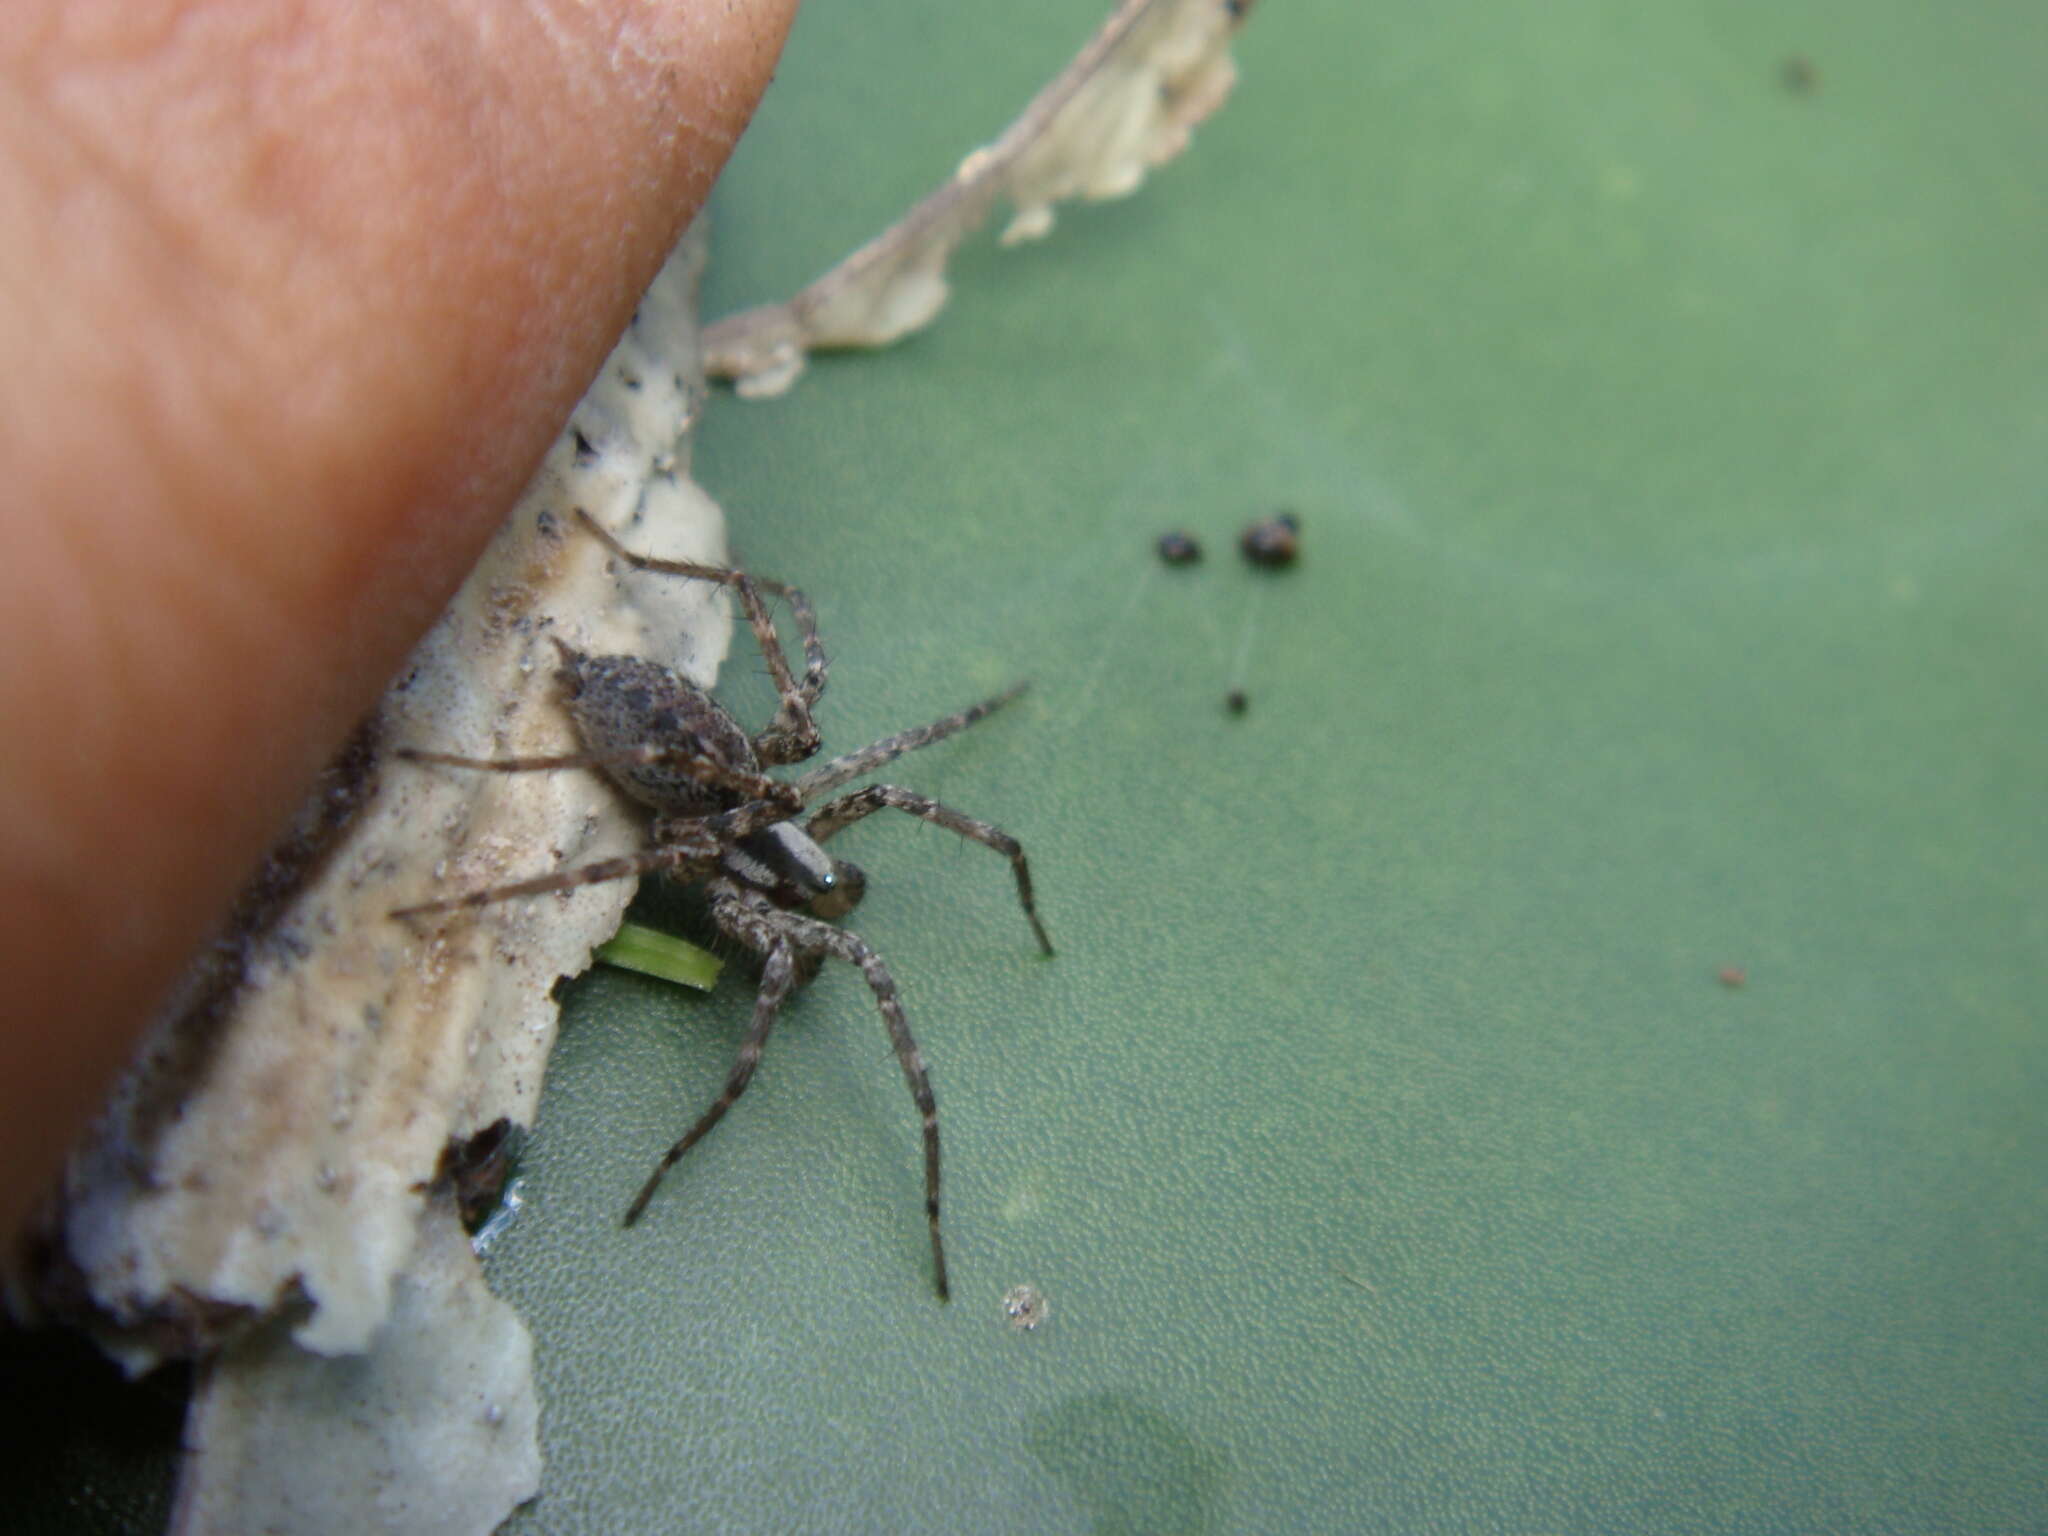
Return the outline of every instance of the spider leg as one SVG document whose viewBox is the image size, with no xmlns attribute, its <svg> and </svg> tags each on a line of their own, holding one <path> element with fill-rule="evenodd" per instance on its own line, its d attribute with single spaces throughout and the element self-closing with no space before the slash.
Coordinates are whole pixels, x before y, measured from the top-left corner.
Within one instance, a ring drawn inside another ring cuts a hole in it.
<svg viewBox="0 0 2048 1536">
<path fill-rule="evenodd" d="M 773 908 L 757 893 L 742 894 L 731 881 L 712 881 L 713 912 L 721 927 L 752 947 L 765 950 L 777 943 L 791 943 L 799 952 L 829 954 L 858 967 L 874 995 L 888 1035 L 921 1118 L 925 1158 L 926 1208 L 933 1256 L 935 1289 L 941 1302 L 949 1298 L 949 1280 L 940 1231 L 940 1143 L 936 1105 L 927 1070 L 907 1020 L 894 980 L 878 955 L 857 935 L 828 923 Z"/>
<path fill-rule="evenodd" d="M 401 919 L 432 913 L 480 907 L 521 897 L 544 894 L 664 870 L 680 878 L 690 878 L 695 869 L 703 866 L 700 849 L 688 845 L 659 847 L 505 885 L 485 888 L 394 909 L 389 916 Z"/>
<path fill-rule="evenodd" d="M 587 753 L 501 758 L 479 758 L 412 748 L 394 748 L 394 755 L 412 762 L 488 771 L 507 772 L 547 771 L 572 768 L 605 766 L 605 760 Z M 644 760 L 635 754 L 632 761 Z"/>
<path fill-rule="evenodd" d="M 701 816 L 659 818 L 656 823 L 656 837 L 663 842 L 690 840 L 703 844 L 705 839 L 715 840 L 703 847 L 706 860 L 715 859 L 723 844 L 791 819 L 787 804 L 779 799 L 757 799 L 728 810 Z M 753 946 L 765 953 L 766 944 Z"/>
<path fill-rule="evenodd" d="M 935 1289 L 941 1302 L 949 1299 L 949 1282 L 940 1226 L 941 1149 L 935 1099 L 926 1068 L 904 1012 L 892 977 L 878 955 L 860 938 L 842 929 L 819 924 L 832 938 L 831 950 L 860 969 L 875 997 L 900 1066 L 921 1119 L 925 1158 L 926 1207 L 933 1260 Z"/>
<path fill-rule="evenodd" d="M 418 763 L 504 773 L 546 771 L 580 768 L 601 769 L 652 764 L 671 766 L 703 783 L 759 799 L 801 803 L 800 794 L 792 795 L 792 787 L 771 778 L 727 765 L 705 754 L 653 742 L 621 753 L 577 753 L 499 758 L 481 758 L 402 747 L 395 750 L 396 756 Z"/>
<path fill-rule="evenodd" d="M 883 808 L 892 808 L 920 818 L 1005 855 L 1012 865 L 1020 903 L 1043 953 L 1050 956 L 1054 949 L 1036 910 L 1029 866 L 1019 841 L 992 824 L 953 809 L 933 799 L 898 786 L 883 784 L 869 786 L 823 805 L 808 821 L 804 830 L 820 844 L 849 825 Z"/>
<path fill-rule="evenodd" d="M 791 943 L 777 940 L 769 950 L 752 1021 L 720 1096 L 663 1156 L 626 1211 L 623 1225 L 632 1226 L 645 1210 L 666 1174 L 724 1115 L 748 1086 L 766 1041 L 795 979 L 796 967 Z"/>
<path fill-rule="evenodd" d="M 768 728 L 754 736 L 756 756 L 765 764 L 780 765 L 801 761 L 817 754 L 822 738 L 811 714 L 825 688 L 829 662 L 818 632 L 816 614 L 806 593 L 795 586 L 761 577 L 748 578 L 757 589 L 786 600 L 799 632 L 805 654 L 805 673 L 792 692 L 786 663 L 776 677 L 783 704 Z M 778 662 L 782 657 L 771 619 L 766 621 L 767 638 L 763 639 L 763 621 L 750 607 L 750 621 L 765 652 L 772 650 Z"/>
<path fill-rule="evenodd" d="M 1028 679 L 1015 684 L 996 695 L 939 720 L 892 735 L 831 760 L 799 778 L 795 783 L 805 802 L 838 787 L 913 750 L 929 745 L 966 729 L 1014 700 L 1029 687 Z"/>
<path fill-rule="evenodd" d="M 830 936 L 823 947 L 859 968 L 875 997 L 900 1066 L 921 1119 L 925 1158 L 926 1207 L 933 1260 L 935 1289 L 941 1302 L 949 1299 L 949 1281 L 940 1228 L 941 1151 L 936 1105 L 926 1068 L 904 1012 L 893 978 L 878 955 L 862 940 L 848 931 L 806 919 L 794 920 L 807 929 L 822 930 L 820 937 Z"/>
<path fill-rule="evenodd" d="M 715 582 L 737 593 L 782 701 L 774 721 L 753 740 L 757 756 L 766 765 L 795 763 L 816 754 L 821 740 L 811 712 L 824 689 L 829 662 L 818 633 L 815 612 L 806 594 L 792 585 L 750 575 L 739 570 L 693 562 L 657 559 L 630 551 L 580 507 L 575 512 L 582 524 L 607 547 L 611 554 L 636 570 Z M 787 600 L 801 634 L 807 664 L 800 683 L 793 674 L 762 596 L 764 592 Z"/>
</svg>

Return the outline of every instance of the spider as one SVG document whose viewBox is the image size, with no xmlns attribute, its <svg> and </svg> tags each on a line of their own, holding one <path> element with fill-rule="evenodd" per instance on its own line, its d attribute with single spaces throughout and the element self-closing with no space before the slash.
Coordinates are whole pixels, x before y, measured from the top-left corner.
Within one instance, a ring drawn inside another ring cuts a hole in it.
<svg viewBox="0 0 2048 1536">
<path fill-rule="evenodd" d="M 879 783 L 819 803 L 821 797 L 906 753 L 962 731 L 1015 699 L 1027 685 L 1021 682 L 964 710 L 832 759 L 789 782 L 763 771 L 808 760 L 821 746 L 813 711 L 825 687 L 828 663 L 810 602 L 799 589 L 738 570 L 634 554 L 579 508 L 581 525 L 632 570 L 716 582 L 736 593 L 768 665 L 781 704 L 768 726 L 750 738 L 720 702 L 667 667 L 632 655 L 589 655 L 555 638 L 566 705 L 583 750 L 559 755 L 493 759 L 402 749 L 400 755 L 420 763 L 503 773 L 595 767 L 653 813 L 648 847 L 625 856 L 404 907 L 394 917 L 467 909 L 651 872 L 703 885 L 718 929 L 765 959 L 751 1023 L 719 1097 L 662 1157 L 624 1214 L 626 1226 L 641 1217 L 666 1173 L 717 1124 L 747 1087 L 786 997 L 833 957 L 857 967 L 872 992 L 922 1122 L 927 1215 L 937 1296 L 947 1300 L 950 1285 L 940 1231 L 940 1141 L 934 1095 L 893 979 L 880 957 L 860 936 L 831 922 L 852 910 L 865 891 L 865 876 L 856 866 L 826 854 L 824 842 L 881 808 L 903 811 L 996 851 L 1010 861 L 1022 910 L 1044 955 L 1054 951 L 1035 904 L 1029 867 L 1019 842 L 998 827 L 907 789 Z M 804 669 L 798 677 L 778 638 L 763 594 L 787 601 L 803 641 Z"/>
</svg>

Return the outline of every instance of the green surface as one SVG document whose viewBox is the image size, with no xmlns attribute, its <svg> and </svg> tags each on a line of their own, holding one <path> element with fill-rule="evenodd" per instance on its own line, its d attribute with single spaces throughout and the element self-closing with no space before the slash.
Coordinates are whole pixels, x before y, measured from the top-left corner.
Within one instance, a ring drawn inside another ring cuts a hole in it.
<svg viewBox="0 0 2048 1536">
<path fill-rule="evenodd" d="M 653 1158 L 718 1091 L 752 1006 L 742 964 L 710 996 L 604 971 L 573 986 L 518 1216 L 489 1267 L 536 1329 L 549 1470 L 520 1532 L 2038 1531 L 2048 1507 L 2048 829 L 2048 576 L 2047 22 L 2038 4 L 1476 5 L 1397 8 L 1264 0 L 1242 41 L 1239 96 L 1132 202 L 1069 212 L 1044 246 L 963 252 L 956 301 L 935 330 L 886 354 L 823 361 L 779 403 L 713 402 L 697 461 L 749 563 L 812 592 L 834 657 L 828 751 L 943 713 L 1025 673 L 1037 688 L 1005 714 L 890 771 L 1024 839 L 1060 955 L 1038 959 L 998 858 L 902 818 L 845 834 L 871 885 L 856 925 L 892 963 L 936 1079 L 945 1136 L 952 1305 L 931 1298 L 913 1112 L 859 979 L 837 966 L 789 1009 L 750 1093 L 627 1233 L 617 1220 Z M 709 312 L 784 295 L 878 228 L 1019 107 L 1099 19 L 1102 2 L 810 3 L 768 102 L 719 192 Z M 1304 520 L 1300 567 L 1254 574 L 1231 549 L 1241 523 L 1284 503 Z M 1006 1325 L 1002 1292 L 1028 1280 L 1053 1306 L 1035 1334 Z M 1206 563 L 1168 571 L 1149 548 L 1171 526 L 1204 538 Z M 758 721 L 768 694 L 743 648 L 730 693 Z M 1790 55 L 1813 61 L 1816 90 L 1785 88 Z"/>
<path fill-rule="evenodd" d="M 2048 470 L 2048 222 L 2040 191 L 2048 37 L 2038 5 L 1972 6 L 1967 22 L 1904 4 L 1381 8 L 1268 0 L 1243 38 L 1240 95 L 1134 202 L 1071 212 L 1043 247 L 964 252 L 955 303 L 935 330 L 887 354 L 823 361 L 780 403 L 715 402 L 698 459 L 748 562 L 812 591 L 836 664 L 824 719 L 832 749 L 944 712 L 1024 673 L 1038 686 L 1017 708 L 891 772 L 1024 838 L 1061 954 L 1039 961 L 996 858 L 905 820 L 846 835 L 872 886 L 857 923 L 899 974 L 941 1096 L 955 1301 L 933 1303 L 919 1212 L 916 1121 L 859 980 L 839 967 L 790 1010 L 748 1098 L 676 1174 L 638 1230 L 615 1223 L 650 1159 L 718 1089 L 751 1006 L 740 967 L 707 1000 L 608 974 L 577 988 L 527 1171 L 532 1202 L 493 1267 L 539 1332 L 550 1482 L 521 1531 L 1995 1531 L 2048 1519 L 2048 1096 L 2044 470 Z M 869 233 L 1005 120 L 1092 26 L 1099 4 L 860 6 L 811 4 L 776 87 L 718 196 L 710 313 L 788 292 Z M 1304 519 L 1301 566 L 1257 575 L 1231 549 L 1246 518 L 1285 503 Z M 1052 1301 L 1044 1329 L 1011 1331 L 999 1297 L 1028 1280 Z M 1160 567 L 1150 541 L 1183 525 L 1209 546 L 1200 568 Z M 743 652 L 733 690 L 758 717 L 767 694 Z M 1818 72 L 1805 96 L 1780 77 L 1795 52 Z"/>
</svg>

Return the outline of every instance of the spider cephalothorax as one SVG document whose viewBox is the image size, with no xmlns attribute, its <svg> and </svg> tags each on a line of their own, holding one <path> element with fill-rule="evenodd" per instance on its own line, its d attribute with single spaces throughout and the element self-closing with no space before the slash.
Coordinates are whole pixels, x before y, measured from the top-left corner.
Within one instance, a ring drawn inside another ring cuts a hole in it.
<svg viewBox="0 0 2048 1536">
<path fill-rule="evenodd" d="M 948 1296 L 948 1278 L 939 1225 L 940 1153 L 935 1101 L 892 977 L 877 954 L 858 936 L 833 924 L 859 901 L 866 879 L 854 865 L 832 858 L 821 845 L 876 810 L 896 808 L 1005 854 L 1011 863 L 1021 905 L 1043 953 L 1053 949 L 1035 909 L 1028 865 L 1018 842 L 997 827 L 896 785 L 876 784 L 820 802 L 820 798 L 906 753 L 961 731 L 1017 697 L 1023 683 L 967 709 L 828 761 L 792 781 L 776 780 L 765 769 L 804 761 L 820 748 L 812 711 L 825 686 L 827 661 L 809 602 L 798 589 L 726 568 L 634 555 L 581 511 L 582 524 L 632 569 L 716 582 L 736 592 L 770 669 L 781 703 L 769 727 L 750 737 L 719 702 L 673 671 L 641 657 L 587 654 L 557 640 L 564 699 L 583 750 L 555 756 L 487 760 L 414 750 L 401 754 L 419 762 L 503 772 L 596 768 L 653 813 L 648 846 L 637 853 L 403 908 L 397 917 L 466 908 L 648 873 L 703 883 L 716 926 L 765 960 L 752 1022 L 720 1097 L 665 1154 L 625 1213 L 629 1225 L 643 1212 L 665 1173 L 720 1119 L 746 1088 L 785 998 L 829 957 L 859 968 L 874 996 L 923 1123 L 927 1212 L 938 1295 Z M 791 670 L 763 598 L 764 593 L 786 600 L 801 633 L 805 662 L 801 677 Z"/>
</svg>

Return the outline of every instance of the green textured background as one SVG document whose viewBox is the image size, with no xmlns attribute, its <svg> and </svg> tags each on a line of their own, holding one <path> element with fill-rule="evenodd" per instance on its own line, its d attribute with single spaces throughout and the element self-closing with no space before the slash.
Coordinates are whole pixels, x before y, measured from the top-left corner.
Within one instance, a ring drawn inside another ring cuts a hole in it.
<svg viewBox="0 0 2048 1536">
<path fill-rule="evenodd" d="M 1024 703 L 890 776 L 998 821 L 1026 840 L 1060 956 L 1037 959 L 999 859 L 899 817 L 845 835 L 874 883 L 857 925 L 895 967 L 940 1092 L 955 1301 L 930 1296 L 914 1115 L 859 979 L 839 967 L 790 1008 L 751 1092 L 629 1234 L 616 1221 L 651 1158 L 718 1089 L 751 1006 L 741 968 L 708 998 L 607 971 L 574 986 L 516 1221 L 490 1266 L 537 1332 L 549 1481 L 518 1532 L 2022 1531 L 2048 1526 L 2048 959 L 2048 521 L 2048 18 L 2037 4 L 1453 4 L 1403 7 L 1265 0 L 1242 39 L 1239 95 L 1135 200 L 1068 212 L 1043 246 L 964 251 L 938 328 L 886 354 L 823 361 L 781 402 L 714 401 L 697 459 L 749 564 L 810 589 L 836 663 L 823 723 L 838 750 L 1032 675 Z M 880 226 L 1004 123 L 1100 19 L 1102 0 L 810 3 L 768 101 L 717 196 L 709 313 L 786 294 Z M 1282 504 L 1304 520 L 1301 566 L 1261 576 L 1232 552 L 1242 522 Z M 1028 1280 L 1054 1308 L 1036 1335 L 1007 1328 L 998 1298 Z M 1206 540 L 1205 565 L 1167 571 L 1149 547 L 1170 526 Z M 731 693 L 758 716 L 766 686 L 743 648 Z M 1818 71 L 1807 95 L 1780 77 L 1794 53 Z"/>
<path fill-rule="evenodd" d="M 1000 821 L 1027 841 L 1061 955 L 1038 961 L 996 858 L 904 820 L 846 834 L 874 883 L 857 923 L 900 974 L 941 1095 L 956 1301 L 931 1301 L 918 1200 L 916 1121 L 859 980 L 841 970 L 793 1007 L 750 1094 L 628 1237 L 611 1226 L 649 1158 L 716 1091 L 749 1008 L 739 973 L 710 1001 L 613 974 L 579 987 L 528 1173 L 534 1201 L 493 1271 L 540 1331 L 551 1481 L 527 1531 L 2009 1530 L 2048 1523 L 2048 851 L 2040 805 L 2048 770 L 2048 214 L 2048 19 L 2035 3 L 1920 20 L 1914 7 L 1364 6 L 1268 0 L 1242 38 L 1240 94 L 1135 201 L 1072 212 L 1042 247 L 968 250 L 940 326 L 888 354 L 823 362 L 780 403 L 716 402 L 698 459 L 747 561 L 811 589 L 837 662 L 824 723 L 842 749 L 1031 674 L 1026 704 L 891 775 Z M 718 201 L 708 313 L 784 294 L 864 237 L 1004 122 L 1089 30 L 1100 4 L 883 6 L 814 3 Z M 1261 578 L 1230 547 L 1250 514 L 1286 503 L 1305 521 L 1302 565 Z M 1053 1303 L 1040 1334 L 1009 1331 L 998 1298 L 1028 1279 Z M 1149 543 L 1179 525 L 1208 542 L 1202 568 L 1164 570 Z M 1795 52 L 1818 72 L 1806 96 L 1780 80 Z"/>
</svg>

